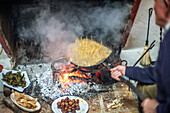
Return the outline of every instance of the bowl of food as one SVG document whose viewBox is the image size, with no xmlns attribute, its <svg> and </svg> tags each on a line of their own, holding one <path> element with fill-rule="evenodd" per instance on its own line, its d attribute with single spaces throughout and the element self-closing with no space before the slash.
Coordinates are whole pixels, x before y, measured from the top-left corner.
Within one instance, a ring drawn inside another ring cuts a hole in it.
<svg viewBox="0 0 170 113">
<path fill-rule="evenodd" d="M 23 93 L 20 93 L 15 91 L 15 92 L 10 95 L 11 100 L 20 108 L 25 111 L 30 112 L 34 112 L 40 110 L 41 106 L 39 102 L 38 103 L 38 98 L 34 98 L 30 96 Z"/>
<path fill-rule="evenodd" d="M 28 77 L 28 75 L 26 71 L 19 71 L 11 70 L 3 69 L 1 73 L 0 74 L 0 78 L 2 79 L 0 79 L 3 84 L 8 87 L 16 90 L 17 91 L 22 92 L 30 85 L 30 81 Z"/>
<path fill-rule="evenodd" d="M 62 96 L 64 97 L 60 97 L 53 101 L 52 105 L 52 109 L 54 113 L 87 113 L 89 108 L 87 101 L 86 101 L 83 99 L 79 97 L 75 96 Z"/>
</svg>

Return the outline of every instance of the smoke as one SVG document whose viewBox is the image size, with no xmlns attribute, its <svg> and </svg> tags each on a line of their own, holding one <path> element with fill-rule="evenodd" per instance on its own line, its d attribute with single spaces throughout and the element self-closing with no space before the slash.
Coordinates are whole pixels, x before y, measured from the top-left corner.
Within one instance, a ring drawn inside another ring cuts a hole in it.
<svg viewBox="0 0 170 113">
<path fill-rule="evenodd" d="M 77 5 L 64 2 L 62 2 L 62 4 L 54 6 L 59 8 L 55 11 L 52 11 L 51 8 L 43 8 L 40 12 L 36 14 L 36 17 L 28 27 L 21 31 L 20 31 L 23 36 L 23 37 L 28 38 L 32 37 L 38 40 L 41 44 L 41 49 L 43 53 L 51 59 L 54 60 L 61 56 L 65 56 L 69 44 L 74 42 L 76 38 L 83 36 L 89 36 L 87 37 L 93 36 L 94 40 L 99 41 L 108 42 L 114 44 L 114 42 L 118 42 L 122 37 L 121 36 L 121 31 L 124 29 L 127 22 L 127 18 L 129 15 L 129 9 L 126 4 L 122 4 L 117 3 L 107 4 L 100 6 L 85 5 L 81 4 Z"/>
<path fill-rule="evenodd" d="M 76 34 L 70 29 L 66 29 L 67 24 L 63 22 L 59 19 L 57 15 L 53 15 L 48 11 L 44 11 L 46 12 L 43 12 L 39 15 L 40 17 L 36 19 L 35 23 L 36 27 L 37 30 L 38 28 L 38 33 L 41 40 L 41 46 L 43 53 L 44 53 L 48 56 L 53 60 L 54 58 L 54 61 L 57 57 L 64 56 L 65 56 L 65 53 L 69 44 L 74 41 L 75 37 L 76 39 Z"/>
</svg>

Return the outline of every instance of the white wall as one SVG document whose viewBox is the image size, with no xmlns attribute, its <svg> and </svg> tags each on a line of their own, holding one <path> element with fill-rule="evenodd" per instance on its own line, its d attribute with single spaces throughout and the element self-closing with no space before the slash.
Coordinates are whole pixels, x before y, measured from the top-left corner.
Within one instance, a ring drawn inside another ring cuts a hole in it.
<svg viewBox="0 0 170 113">
<path fill-rule="evenodd" d="M 136 17 L 133 25 L 129 36 L 126 44 L 123 51 L 121 56 L 125 59 L 129 60 L 131 66 L 141 55 L 143 51 L 143 48 L 145 44 L 145 42 L 147 35 L 148 22 L 149 14 L 149 8 L 153 8 L 154 4 L 154 0 L 141 0 L 141 1 Z M 158 49 L 159 51 L 160 35 L 160 27 L 155 24 L 155 14 L 154 9 L 150 20 L 149 43 L 149 45 L 154 40 L 156 40 L 156 44 L 152 50 L 150 52 L 151 59 L 154 61 L 157 59 Z M 130 59 L 126 57 L 128 57 L 129 55 Z"/>
<path fill-rule="evenodd" d="M 149 8 L 153 8 L 154 2 L 154 0 L 141 0 L 141 1 L 135 20 L 133 26 L 131 30 L 131 32 L 128 38 L 128 42 L 129 41 L 126 46 L 126 48 L 133 48 L 142 47 L 144 46 L 147 35 L 148 21 L 149 16 L 148 12 Z M 154 9 L 153 11 L 150 22 L 150 26 L 149 41 L 150 43 L 155 39 L 159 41 L 160 33 L 160 27 L 155 24 L 155 14 Z"/>
</svg>

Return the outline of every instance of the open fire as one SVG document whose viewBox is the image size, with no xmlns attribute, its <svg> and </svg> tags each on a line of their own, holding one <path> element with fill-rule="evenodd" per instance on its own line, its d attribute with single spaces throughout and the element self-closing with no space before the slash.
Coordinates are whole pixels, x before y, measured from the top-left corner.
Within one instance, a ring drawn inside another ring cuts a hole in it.
<svg viewBox="0 0 170 113">
<path fill-rule="evenodd" d="M 110 71 L 107 69 L 100 66 L 98 68 L 90 69 L 83 68 L 77 67 L 73 64 L 71 64 L 65 57 L 60 59 L 59 59 L 51 64 L 51 67 L 53 71 L 53 77 L 54 85 L 56 81 L 57 81 L 63 84 L 65 88 L 68 85 L 73 82 L 82 83 L 87 83 L 87 85 L 90 81 L 90 83 L 94 82 L 99 84 L 103 84 L 111 82 L 112 83 L 116 81 L 112 79 L 110 75 Z M 124 61 L 126 66 L 127 64 L 128 63 L 124 60 L 122 60 L 119 58 L 113 63 L 114 67 L 116 65 L 121 65 Z"/>
<path fill-rule="evenodd" d="M 63 63 L 67 60 L 64 57 L 64 59 L 60 59 L 57 61 L 53 63 L 52 64 L 53 76 L 54 83 L 55 85 L 56 81 L 62 84 L 63 88 L 66 88 L 64 89 L 68 88 L 69 85 L 75 83 L 86 83 L 86 85 L 88 81 L 89 83 L 89 81 L 93 79 L 91 79 L 91 74 L 83 73 L 81 71 L 77 70 L 73 72 L 73 70 L 75 70 L 76 69 L 74 65 L 70 64 L 69 60 L 67 63 Z M 64 60 L 62 64 L 61 61 L 61 60 Z"/>
<path fill-rule="evenodd" d="M 70 62 L 65 59 L 67 58 L 62 58 L 58 60 L 54 62 L 53 62 L 51 66 L 53 71 L 53 80 L 55 85 L 56 81 L 60 83 L 65 87 L 63 88 L 67 88 L 70 84 L 75 83 L 84 83 L 88 84 L 90 82 L 96 82 L 96 83 L 100 81 L 99 79 L 99 75 L 98 72 L 94 73 L 84 73 L 79 70 L 75 67 L 76 66 L 70 63 Z"/>
<path fill-rule="evenodd" d="M 54 99 L 61 96 L 68 95 L 82 96 L 88 98 L 88 97 L 97 96 L 95 95 L 101 92 L 113 91 L 112 86 L 115 82 L 113 78 L 111 78 L 109 70 L 102 70 L 98 72 L 94 73 L 83 73 L 75 68 L 75 66 L 70 63 L 65 57 L 61 57 L 51 64 L 41 63 L 43 64 L 31 64 L 26 66 L 22 65 L 18 65 L 18 69 L 27 70 L 27 72 L 34 76 L 31 78 L 32 83 L 28 89 L 27 92 L 29 94 L 38 96 L 43 99 L 46 98 L 45 102 L 46 101 L 48 102 L 52 99 Z M 72 71 L 76 69 L 76 71 Z M 39 70 L 44 70 L 42 71 Z"/>
<path fill-rule="evenodd" d="M 80 77 L 87 79 L 87 77 L 82 74 L 77 72 L 72 72 L 74 73 L 66 73 L 60 74 L 60 76 L 58 78 L 59 82 L 63 84 L 64 88 L 66 88 L 69 84 L 73 82 L 80 83 L 86 83 L 86 81 L 82 81 L 81 79 L 72 79 L 73 77 L 77 78 L 75 77 L 80 78 L 82 78 Z"/>
</svg>

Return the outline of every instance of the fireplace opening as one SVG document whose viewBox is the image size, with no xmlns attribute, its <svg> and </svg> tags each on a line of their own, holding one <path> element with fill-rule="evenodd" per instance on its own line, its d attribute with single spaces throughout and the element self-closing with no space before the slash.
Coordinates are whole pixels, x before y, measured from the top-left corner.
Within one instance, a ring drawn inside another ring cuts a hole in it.
<svg viewBox="0 0 170 113">
<path fill-rule="evenodd" d="M 124 45 L 121 43 L 125 40 L 124 36 L 125 30 L 130 20 L 130 13 L 136 0 L 1 0 L 0 9 L 0 43 L 2 37 L 5 43 L 1 43 L 6 53 L 7 53 L 14 63 L 13 69 L 25 71 L 28 73 L 31 85 L 23 92 L 31 96 L 39 98 L 39 101 L 43 103 L 42 107 L 48 103 L 48 109 L 43 108 L 44 112 L 50 108 L 49 106 L 56 98 L 67 95 L 71 95 L 80 97 L 86 100 L 91 108 L 89 112 L 99 112 L 103 111 L 110 112 L 126 112 L 135 112 L 137 111 L 133 98 L 134 94 L 128 88 L 125 84 L 116 81 L 110 77 L 110 71 L 106 68 L 97 72 L 91 73 L 84 73 L 75 68 L 74 64 L 65 59 L 66 55 L 66 51 L 69 44 L 74 42 L 78 38 L 89 38 L 101 43 L 109 48 L 114 49 L 121 50 Z M 108 63 L 114 66 L 121 64 L 123 60 L 121 60 L 119 54 L 110 58 Z M 115 108 L 109 108 L 115 99 L 120 101 L 125 105 Z M 74 73 L 71 72 L 75 69 Z M 89 71 L 90 70 L 83 69 L 84 70 Z M 132 106 L 135 106 L 133 109 Z"/>
<path fill-rule="evenodd" d="M 77 72 L 79 73 L 67 78 L 75 82 L 71 85 L 73 86 L 68 86 L 68 88 L 59 82 L 59 77 L 61 73 L 57 72 L 56 69 L 51 68 L 51 62 L 55 61 L 61 57 L 65 56 L 66 51 L 69 44 L 74 42 L 76 38 L 85 37 L 91 38 L 92 36 L 94 41 L 100 42 L 104 45 L 112 49 L 116 48 L 121 50 L 122 46 L 123 35 L 130 16 L 130 9 L 128 5 L 135 3 L 130 0 L 125 1 L 119 0 L 111 0 L 107 1 L 101 0 L 72 0 L 68 2 L 61 0 L 43 0 L 43 2 L 38 0 L 33 0 L 25 2 L 19 0 L 11 2 L 5 2 L 1 5 L 3 10 L 1 10 L 4 18 L 1 23 L 3 34 L 7 47 L 6 51 L 10 57 L 12 57 L 15 63 L 13 69 L 20 69 L 27 70 L 30 75 L 30 79 L 32 83 L 26 92 L 31 95 L 35 95 L 43 98 L 44 97 L 53 98 L 53 99 L 62 95 L 70 95 L 89 96 L 90 93 L 92 96 L 99 92 L 112 91 L 112 86 L 116 81 L 110 77 L 110 73 L 109 70 L 105 69 L 98 72 L 89 74 Z M 111 57 L 110 63 L 115 66 L 120 63 L 119 55 Z M 65 66 L 70 65 L 67 60 L 60 63 Z M 83 75 L 81 77 L 76 75 L 81 74 Z M 43 72 L 40 73 L 38 72 L 43 69 Z M 34 68 L 35 64 L 38 68 Z M 74 81 L 82 81 L 80 82 L 76 82 Z M 67 75 L 71 73 L 67 73 Z"/>
</svg>

